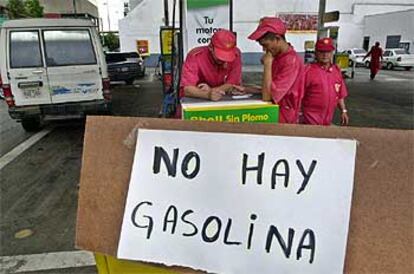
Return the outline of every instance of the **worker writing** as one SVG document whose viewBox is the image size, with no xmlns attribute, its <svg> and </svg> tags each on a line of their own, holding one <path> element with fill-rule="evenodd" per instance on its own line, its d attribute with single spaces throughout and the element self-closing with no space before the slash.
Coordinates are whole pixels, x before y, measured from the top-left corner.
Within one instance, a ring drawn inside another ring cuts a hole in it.
<svg viewBox="0 0 414 274">
<path fill-rule="evenodd" d="M 303 120 L 303 124 L 322 125 L 331 125 L 336 107 L 341 111 L 341 125 L 346 125 L 350 122 L 345 104 L 345 98 L 348 94 L 347 88 L 342 76 L 342 72 L 337 65 L 332 63 L 333 53 L 335 49 L 332 38 L 324 38 L 317 41 L 315 48 L 315 52 L 316 62 L 307 66 L 305 76 L 305 94 L 302 102 Z"/>
<path fill-rule="evenodd" d="M 189 52 L 183 65 L 180 87 L 180 97 L 188 97 L 208 99 L 214 101 L 220 100 L 226 93 L 230 93 L 234 89 L 233 85 L 240 85 L 241 81 L 241 53 L 236 44 L 236 36 L 230 31 L 221 29 L 214 33 L 208 46 L 196 47 Z"/>
<path fill-rule="evenodd" d="M 286 28 L 283 22 L 279 18 L 273 17 L 266 17 L 261 19 L 258 28 L 247 38 L 257 41 L 262 47 L 265 52 L 262 58 L 262 62 L 264 66 L 264 71 L 263 82 L 261 90 L 256 90 L 252 88 L 240 88 L 241 91 L 249 92 L 253 93 L 258 92 L 262 92 L 264 100 L 272 101 L 280 106 L 280 110 L 279 123 L 298 123 L 298 117 L 300 104 L 304 91 L 304 65 L 302 60 L 290 44 L 286 40 L 285 36 L 286 32 Z"/>
</svg>

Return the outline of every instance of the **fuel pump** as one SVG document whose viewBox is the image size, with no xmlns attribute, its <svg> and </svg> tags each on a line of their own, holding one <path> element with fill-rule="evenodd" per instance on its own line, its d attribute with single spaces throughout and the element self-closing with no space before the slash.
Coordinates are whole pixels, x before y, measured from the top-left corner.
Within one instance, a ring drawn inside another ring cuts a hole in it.
<svg viewBox="0 0 414 274">
<path fill-rule="evenodd" d="M 222 28 L 232 30 L 233 20 L 233 0 L 172 0 L 172 19 L 170 25 L 169 14 L 169 4 L 168 0 L 164 0 L 165 26 L 160 28 L 160 44 L 161 52 L 160 59 L 164 98 L 161 111 L 160 116 L 165 117 L 171 117 L 175 114 L 179 100 L 179 92 L 181 72 L 181 68 L 186 55 L 192 48 L 209 44 L 211 37 L 218 29 Z M 176 26 L 177 7 L 179 12 L 179 26 Z"/>
</svg>

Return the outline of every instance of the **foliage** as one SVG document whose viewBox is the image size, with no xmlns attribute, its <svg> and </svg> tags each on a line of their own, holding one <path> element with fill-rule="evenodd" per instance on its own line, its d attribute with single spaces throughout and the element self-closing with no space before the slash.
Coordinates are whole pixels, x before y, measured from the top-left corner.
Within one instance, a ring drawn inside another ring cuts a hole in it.
<svg viewBox="0 0 414 274">
<path fill-rule="evenodd" d="M 9 0 L 7 4 L 8 14 L 8 15 L 10 19 L 14 19 L 25 18 L 26 16 L 26 11 L 25 7 L 24 2 L 23 0 Z"/>
<path fill-rule="evenodd" d="M 107 33 L 103 35 L 103 45 L 108 48 L 109 51 L 114 51 L 114 50 L 119 48 L 120 44 L 119 39 L 119 37 L 113 33 Z"/>
<path fill-rule="evenodd" d="M 27 16 L 33 18 L 39 18 L 43 17 L 43 10 L 44 8 L 40 5 L 39 0 L 26 0 L 25 3 L 25 7 Z"/>
<path fill-rule="evenodd" d="M 9 18 L 11 19 L 28 18 L 34 18 L 43 17 L 43 7 L 40 5 L 39 0 L 8 0 L 7 6 Z"/>
</svg>

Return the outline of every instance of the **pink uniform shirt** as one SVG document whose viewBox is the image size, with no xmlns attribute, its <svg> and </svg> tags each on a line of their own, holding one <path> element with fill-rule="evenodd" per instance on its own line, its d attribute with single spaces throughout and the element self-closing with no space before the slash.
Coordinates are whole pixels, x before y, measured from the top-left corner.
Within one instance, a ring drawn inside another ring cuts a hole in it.
<svg viewBox="0 0 414 274">
<path fill-rule="evenodd" d="M 327 69 L 316 63 L 310 65 L 306 68 L 305 81 L 305 94 L 302 102 L 303 108 L 303 118 L 305 124 L 322 125 L 330 125 L 333 119 L 334 113 L 339 100 L 345 98 L 348 94 L 348 92 L 340 69 L 336 64 Z"/>
<path fill-rule="evenodd" d="M 300 104 L 304 93 L 304 65 L 302 60 L 291 47 L 287 52 L 281 54 L 274 58 L 272 65 L 272 84 L 271 88 L 273 101 L 279 105 L 280 109 L 279 123 L 298 123 L 298 117 L 300 108 Z"/>
<path fill-rule="evenodd" d="M 216 87 L 225 84 L 229 84 L 240 85 L 242 76 L 241 72 L 242 68 L 241 61 L 241 54 L 238 48 L 236 58 L 233 62 L 222 65 L 217 65 L 214 60 L 209 50 L 208 46 L 203 46 L 195 48 L 189 52 L 183 65 L 180 87 L 180 96 L 184 97 L 183 90 L 185 86 L 197 86 L 198 84 L 205 83 L 212 87 Z"/>
</svg>

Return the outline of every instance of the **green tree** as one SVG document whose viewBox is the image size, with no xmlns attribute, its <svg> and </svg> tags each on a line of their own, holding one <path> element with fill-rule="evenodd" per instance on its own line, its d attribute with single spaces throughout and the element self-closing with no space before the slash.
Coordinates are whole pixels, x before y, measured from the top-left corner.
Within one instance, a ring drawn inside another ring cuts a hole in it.
<svg viewBox="0 0 414 274">
<path fill-rule="evenodd" d="M 10 20 L 11 19 L 25 18 L 26 16 L 26 11 L 25 6 L 23 0 L 9 0 L 7 4 L 7 7 Z"/>
<path fill-rule="evenodd" d="M 30 17 L 35 18 L 39 18 L 43 17 L 43 12 L 44 8 L 40 5 L 39 0 L 26 0 L 25 3 L 25 7 L 27 16 Z"/>
<path fill-rule="evenodd" d="M 119 39 L 119 37 L 113 33 L 106 33 L 108 34 L 104 34 L 103 38 L 103 42 L 104 46 L 108 47 L 109 51 L 112 51 L 119 48 L 120 44 Z"/>
</svg>

